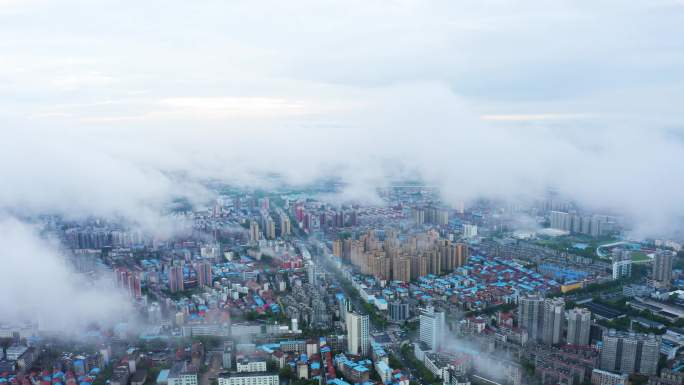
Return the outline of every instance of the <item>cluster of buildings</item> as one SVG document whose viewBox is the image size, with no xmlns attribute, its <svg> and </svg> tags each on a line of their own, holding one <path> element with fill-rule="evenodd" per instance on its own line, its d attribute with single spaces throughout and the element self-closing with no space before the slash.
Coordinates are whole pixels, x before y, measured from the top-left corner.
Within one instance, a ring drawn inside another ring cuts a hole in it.
<svg viewBox="0 0 684 385">
<path fill-rule="evenodd" d="M 151 359 L 156 367 L 165 367 L 156 379 L 157 385 L 206 385 L 207 377 L 221 385 L 278 385 L 283 381 L 308 381 L 322 385 L 409 385 L 409 381 L 422 382 L 426 370 L 445 385 L 496 384 L 521 385 L 534 375 L 543 385 L 562 384 L 625 385 L 636 376 L 655 385 L 684 385 L 677 364 L 684 337 L 674 326 L 680 316 L 679 305 L 668 290 L 679 281 L 672 252 L 659 249 L 644 263 L 651 268 L 647 280 L 632 279 L 636 269 L 632 251 L 616 246 L 608 256 L 581 255 L 513 234 L 510 217 L 522 211 L 516 207 L 497 208 L 486 202 L 476 202 L 468 209 L 440 204 L 433 189 L 423 186 L 403 186 L 380 191 L 384 206 L 332 205 L 305 193 L 286 191 L 271 194 L 222 191 L 211 208 L 174 212 L 179 235 L 162 241 L 102 220 L 79 223 L 54 222 L 51 227 L 71 250 L 70 260 L 80 273 L 112 269 L 114 286 L 127 293 L 147 328 L 136 336 L 142 341 L 163 341 L 179 350 L 118 352 L 116 360 L 107 351 L 71 356 L 55 371 L 35 371 L 39 345 L 17 343 L 4 351 L 0 366 L 8 383 L 26 385 L 88 385 L 107 367 L 109 385 L 141 385 L 152 382 L 146 369 Z M 547 220 L 556 233 L 598 238 L 618 234 L 622 226 L 617 216 L 583 215 L 571 205 L 545 204 L 524 211 L 540 224 Z M 578 290 L 616 279 L 615 291 L 594 294 L 601 298 L 626 297 L 625 307 L 641 312 L 625 326 L 624 315 Z M 124 341 L 122 334 L 102 332 L 106 339 Z M 218 343 L 210 348 L 198 342 L 206 338 Z M 402 352 L 407 345 L 413 347 L 412 358 Z M 659 363 L 664 356 L 671 363 L 665 370 Z M 13 330 L 7 337 L 23 340 Z M 618 286 L 628 278 L 630 285 Z"/>
<path fill-rule="evenodd" d="M 568 233 L 588 235 L 594 237 L 600 237 L 610 235 L 618 231 L 620 227 L 619 223 L 619 219 L 613 216 L 605 215 L 581 215 L 576 213 L 552 210 L 549 213 L 550 228 L 564 231 Z"/>
<path fill-rule="evenodd" d="M 100 377 L 101 370 L 110 363 L 111 350 L 108 346 L 104 346 L 91 352 L 82 352 L 78 353 L 66 352 L 51 355 L 46 359 L 47 351 L 41 350 L 34 346 L 28 346 L 22 343 L 16 343 L 1 350 L 2 359 L 0 359 L 0 383 L 7 385 L 90 385 Z"/>
<path fill-rule="evenodd" d="M 441 275 L 467 263 L 469 252 L 467 245 L 461 242 L 453 242 L 447 239 L 441 239 L 438 232 L 430 231 L 413 235 L 405 239 L 399 238 L 397 231 L 390 230 L 383 232 L 383 239 L 378 238 L 375 231 L 370 230 L 358 239 L 336 239 L 332 245 L 333 254 L 345 262 L 349 262 L 363 274 L 372 275 L 379 280 L 407 282 L 429 274 Z"/>
</svg>

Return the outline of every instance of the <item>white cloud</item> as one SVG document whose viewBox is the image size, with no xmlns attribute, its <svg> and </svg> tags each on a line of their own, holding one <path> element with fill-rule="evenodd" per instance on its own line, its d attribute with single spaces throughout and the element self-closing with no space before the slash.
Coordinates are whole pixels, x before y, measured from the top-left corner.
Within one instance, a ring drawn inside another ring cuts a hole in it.
<svg viewBox="0 0 684 385">
<path fill-rule="evenodd" d="M 295 2 L 157 2 L 133 3 L 75 1 L 27 4 L 11 15 L 0 14 L 3 54 L 0 64 L 0 117 L 6 140 L 0 143 L 0 177 L 12 188 L 0 190 L 0 208 L 118 216 L 149 219 L 175 195 L 207 196 L 197 181 L 212 178 L 243 184 L 258 184 L 267 172 L 279 172 L 291 183 L 305 183 L 324 176 L 336 175 L 348 182 L 350 195 L 373 198 L 372 189 L 395 177 L 420 176 L 441 186 L 448 199 L 459 200 L 484 194 L 500 197 L 528 197 L 552 186 L 592 207 L 615 209 L 635 218 L 646 233 L 657 233 L 678 228 L 684 215 L 675 192 L 684 187 L 682 146 L 683 46 L 684 7 L 675 2 L 633 1 L 511 2 L 492 1 Z"/>
<path fill-rule="evenodd" d="M 109 86 L 115 82 L 115 79 L 109 76 L 96 72 L 88 72 L 80 74 L 72 75 L 67 75 L 55 78 L 52 80 L 51 84 L 56 87 L 63 90 L 77 90 L 88 87 L 105 87 Z"/>
<path fill-rule="evenodd" d="M 563 120 L 573 120 L 593 117 L 593 115 L 577 113 L 570 114 L 560 113 L 545 113 L 541 114 L 497 114 L 481 115 L 482 120 L 499 121 L 525 122 L 536 121 Z"/>
<path fill-rule="evenodd" d="M 28 320 L 39 323 L 40 330 L 57 331 L 64 333 L 78 332 L 94 323 L 106 328 L 125 320 L 132 320 L 133 310 L 124 294 L 104 280 L 92 281 L 73 272 L 60 252 L 58 244 L 44 239 L 37 233 L 37 229 L 11 218 L 1 218 L 0 223 L 0 241 L 4 246 L 1 258 L 3 275 L 0 281 L 0 306 L 2 310 L 0 321 L 15 320 Z"/>
<path fill-rule="evenodd" d="M 309 103 L 299 100 L 291 100 L 279 98 L 253 97 L 182 97 L 162 99 L 159 103 L 164 107 L 168 107 L 181 112 L 198 114 L 203 118 L 209 117 L 219 118 L 242 116 L 301 115 L 315 112 L 314 107 Z"/>
</svg>

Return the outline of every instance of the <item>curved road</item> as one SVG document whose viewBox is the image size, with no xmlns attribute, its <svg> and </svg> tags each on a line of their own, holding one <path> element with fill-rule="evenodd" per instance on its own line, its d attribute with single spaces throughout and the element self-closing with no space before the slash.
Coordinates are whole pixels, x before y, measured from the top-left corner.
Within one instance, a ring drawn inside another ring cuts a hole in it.
<svg viewBox="0 0 684 385">
<path fill-rule="evenodd" d="M 623 241 L 617 241 L 619 242 L 614 242 L 606 244 L 600 245 L 596 248 L 596 255 L 602 258 L 607 256 L 608 254 L 605 253 L 600 250 L 605 247 L 610 247 L 617 246 L 625 244 L 629 244 L 631 242 Z"/>
</svg>

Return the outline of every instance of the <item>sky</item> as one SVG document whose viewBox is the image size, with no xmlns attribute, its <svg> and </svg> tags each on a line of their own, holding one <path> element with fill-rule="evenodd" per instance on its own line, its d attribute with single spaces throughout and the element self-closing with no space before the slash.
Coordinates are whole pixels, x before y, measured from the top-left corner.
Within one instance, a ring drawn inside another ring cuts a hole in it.
<svg viewBox="0 0 684 385">
<path fill-rule="evenodd" d="M 646 1 L 291 1 L 251 1 L 150 2 L 1 0 L 0 9 L 0 124 L 4 139 L 0 144 L 0 175 L 6 187 L 0 191 L 0 210 L 10 212 L 121 216 L 156 227 L 156 213 L 175 196 L 189 196 L 201 200 L 210 195 L 201 182 L 214 178 L 239 185 L 259 185 L 266 174 L 279 173 L 291 184 L 304 184 L 330 175 L 346 181 L 348 199 L 374 200 L 375 188 L 405 177 L 416 177 L 438 185 L 449 203 L 485 196 L 512 199 L 535 197 L 551 188 L 591 209 L 619 212 L 635 220 L 636 231 L 644 235 L 673 233 L 684 217 L 678 194 L 684 186 L 684 152 L 681 102 L 684 92 L 684 3 L 680 0 Z"/>
<path fill-rule="evenodd" d="M 440 188 L 446 202 L 453 203 L 484 197 L 512 200 L 532 199 L 552 189 L 592 210 L 617 212 L 633 221 L 635 235 L 661 237 L 681 235 L 684 215 L 681 192 L 684 188 L 684 2 L 680 0 L 578 1 L 378 1 L 374 0 L 326 1 L 82 1 L 0 0 L 0 213 L 3 241 L 2 264 L 39 253 L 51 264 L 59 255 L 16 218 L 48 212 L 75 218 L 94 216 L 124 218 L 154 232 L 164 226 L 160 211 L 176 197 L 184 196 L 200 202 L 212 197 L 203 184 L 210 179 L 243 186 L 263 186 L 265 175 L 278 174 L 290 184 L 305 184 L 331 176 L 345 181 L 344 199 L 373 202 L 376 189 L 401 178 L 421 179 Z M 5 249 L 26 250 L 22 257 Z"/>
</svg>

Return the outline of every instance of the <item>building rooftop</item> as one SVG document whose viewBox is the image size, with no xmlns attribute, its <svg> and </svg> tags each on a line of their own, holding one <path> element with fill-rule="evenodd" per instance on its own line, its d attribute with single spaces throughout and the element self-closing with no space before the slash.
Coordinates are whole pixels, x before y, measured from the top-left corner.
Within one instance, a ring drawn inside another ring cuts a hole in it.
<svg viewBox="0 0 684 385">
<path fill-rule="evenodd" d="M 230 372 L 223 372 L 218 375 L 218 377 L 222 378 L 239 377 L 251 377 L 272 376 L 278 376 L 278 372 L 242 372 L 238 373 Z"/>
</svg>

